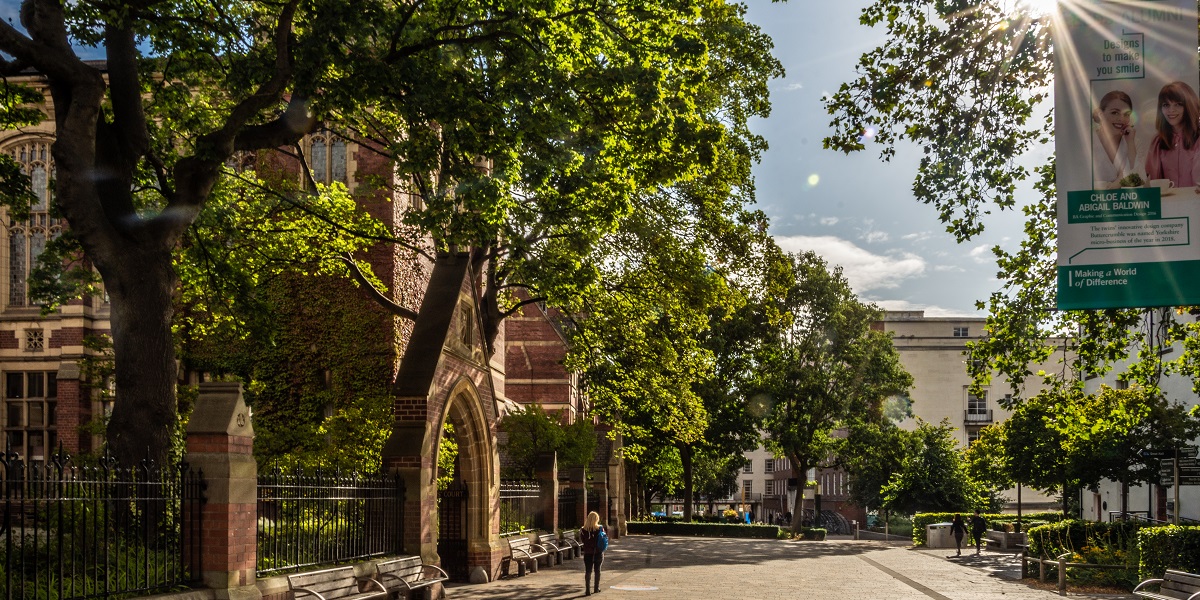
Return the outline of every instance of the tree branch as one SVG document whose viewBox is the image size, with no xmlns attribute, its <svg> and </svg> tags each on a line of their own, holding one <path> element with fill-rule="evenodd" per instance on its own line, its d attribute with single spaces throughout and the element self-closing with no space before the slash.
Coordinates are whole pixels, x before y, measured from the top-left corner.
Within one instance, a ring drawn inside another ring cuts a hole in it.
<svg viewBox="0 0 1200 600">
<path fill-rule="evenodd" d="M 373 285 L 368 279 L 351 255 L 341 255 L 336 258 L 346 264 L 352 277 L 367 291 L 371 298 L 387 310 L 395 315 L 408 319 L 415 322 L 419 316 L 417 312 L 400 305 L 390 299 Z"/>
<path fill-rule="evenodd" d="M 131 28 L 108 25 L 105 30 L 105 39 L 110 95 L 113 114 L 113 126 L 112 131 L 119 141 L 118 145 L 124 155 L 120 158 L 131 170 L 150 147 L 150 137 L 146 123 L 136 59 L 137 55 L 135 36 Z"/>
</svg>

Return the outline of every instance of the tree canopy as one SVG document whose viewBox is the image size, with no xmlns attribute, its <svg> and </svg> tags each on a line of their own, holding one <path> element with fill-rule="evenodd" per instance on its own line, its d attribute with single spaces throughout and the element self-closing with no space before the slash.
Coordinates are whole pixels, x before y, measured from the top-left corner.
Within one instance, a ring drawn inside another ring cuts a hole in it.
<svg viewBox="0 0 1200 600">
<path fill-rule="evenodd" d="M 790 256 L 792 279 L 786 293 L 777 299 L 779 312 L 786 316 L 769 342 L 764 345 L 758 356 L 756 389 L 766 406 L 763 424 L 767 437 L 767 447 L 788 458 L 799 477 L 805 477 L 809 468 L 828 458 L 834 448 L 833 430 L 857 419 L 880 416 L 885 400 L 910 388 L 913 379 L 903 368 L 889 335 L 871 327 L 881 316 L 878 310 L 857 300 L 839 268 L 830 269 L 822 258 L 811 252 Z M 802 494 L 798 494 L 793 515 L 793 532 L 800 527 Z"/>
<path fill-rule="evenodd" d="M 596 265 L 589 260 L 592 245 L 656 191 L 712 173 L 733 174 L 726 191 L 748 178 L 748 166 L 763 145 L 747 128 L 749 117 L 767 114 L 766 81 L 781 72 L 766 37 L 744 21 L 742 6 L 706 0 L 680 4 L 513 2 L 484 5 L 440 2 L 400 5 L 384 2 L 269 2 L 101 4 L 24 0 L 21 25 L 0 24 L 1 71 L 10 76 L 32 66 L 44 77 L 55 107 L 56 204 L 111 295 L 117 401 L 108 438 L 122 461 L 162 455 L 175 419 L 175 347 L 171 332 L 179 242 L 208 204 L 235 153 L 291 148 L 309 183 L 314 182 L 299 140 L 324 125 L 349 138 L 374 140 L 402 190 L 420 199 L 421 208 L 404 219 L 434 241 L 430 259 L 467 249 L 484 288 L 488 343 L 505 311 L 505 286 L 524 285 L 560 305 L 595 283 Z M 712 194 L 694 206 L 702 214 L 728 215 L 743 202 Z M 82 60 L 79 45 L 103 48 L 104 66 Z M 303 204 L 308 198 L 293 185 L 271 191 Z M 7 125 L 30 116 L 9 110 Z M 392 232 L 387 241 L 404 245 L 405 237 Z"/>
</svg>

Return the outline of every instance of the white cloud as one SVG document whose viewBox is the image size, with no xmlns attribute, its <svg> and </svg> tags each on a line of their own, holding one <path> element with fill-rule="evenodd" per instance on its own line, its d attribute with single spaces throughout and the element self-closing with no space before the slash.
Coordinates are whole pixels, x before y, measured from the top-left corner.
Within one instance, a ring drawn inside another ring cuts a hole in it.
<svg viewBox="0 0 1200 600">
<path fill-rule="evenodd" d="M 981 245 L 973 248 L 967 253 L 976 263 L 983 264 L 989 263 L 993 261 L 992 246 L 988 245 Z"/>
<path fill-rule="evenodd" d="M 784 87 L 784 91 L 793 91 L 803 89 L 803 85 L 798 82 L 789 84 Z"/>
<path fill-rule="evenodd" d="M 932 268 L 936 272 L 966 272 L 966 269 L 956 265 L 937 265 Z"/>
<path fill-rule="evenodd" d="M 829 226 L 836 225 L 840 220 L 836 217 L 822 217 L 819 221 L 820 225 Z"/>
<path fill-rule="evenodd" d="M 880 300 L 872 302 L 881 309 L 895 311 L 924 311 L 925 317 L 977 317 L 982 316 L 977 312 L 966 312 L 959 310 L 945 308 L 934 305 L 929 305 L 913 303 L 905 300 Z"/>
<path fill-rule="evenodd" d="M 932 236 L 931 232 L 925 231 L 916 232 L 905 235 L 900 238 L 905 241 L 924 241 L 930 239 Z"/>
<path fill-rule="evenodd" d="M 867 232 L 860 237 L 868 243 L 879 243 L 888 241 L 891 238 L 887 232 L 875 230 Z"/>
<path fill-rule="evenodd" d="M 894 252 L 886 254 L 875 254 L 860 247 L 849 241 L 832 236 L 778 236 L 775 240 L 784 251 L 797 252 L 811 250 L 823 257 L 831 265 L 841 266 L 846 277 L 853 289 L 860 293 L 870 290 L 896 288 L 906 280 L 923 276 L 926 269 L 925 259 L 913 254 L 904 252 Z"/>
</svg>

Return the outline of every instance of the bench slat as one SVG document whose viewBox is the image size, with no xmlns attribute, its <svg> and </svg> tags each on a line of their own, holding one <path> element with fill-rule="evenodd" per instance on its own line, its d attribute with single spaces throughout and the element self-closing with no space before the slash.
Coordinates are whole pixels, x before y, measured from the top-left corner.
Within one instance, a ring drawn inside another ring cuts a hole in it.
<svg viewBox="0 0 1200 600">
<path fill-rule="evenodd" d="M 389 583 L 395 582 L 409 590 L 426 587 L 449 579 L 448 575 L 441 569 L 434 565 L 423 564 L 419 556 L 410 556 L 376 563 L 376 579 L 387 588 Z M 399 585 L 392 588 L 399 589 Z"/>
<path fill-rule="evenodd" d="M 386 588 L 374 582 L 372 588 L 365 592 L 360 590 L 360 580 L 356 577 L 353 567 L 341 567 L 332 569 L 287 575 L 287 579 L 294 598 L 304 598 L 311 595 L 326 600 L 365 600 L 387 596 Z"/>
<path fill-rule="evenodd" d="M 1134 592 L 1135 596 L 1152 600 L 1185 600 L 1200 592 L 1200 575 L 1174 570 L 1167 570 L 1162 579 L 1154 579 L 1143 582 Z M 1157 592 L 1144 591 L 1139 588 L 1146 585 L 1156 585 L 1160 587 Z"/>
</svg>

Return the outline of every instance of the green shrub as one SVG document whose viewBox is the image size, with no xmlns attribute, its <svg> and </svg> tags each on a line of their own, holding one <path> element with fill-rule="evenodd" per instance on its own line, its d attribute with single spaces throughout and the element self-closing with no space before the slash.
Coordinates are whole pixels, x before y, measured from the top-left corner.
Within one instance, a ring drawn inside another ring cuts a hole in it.
<svg viewBox="0 0 1200 600">
<path fill-rule="evenodd" d="M 752 538 L 765 539 L 776 539 L 779 535 L 779 527 L 771 525 L 756 525 L 717 523 L 696 523 L 674 522 L 667 523 L 643 521 L 628 521 L 626 530 L 631 534 L 672 535 L 708 537 Z"/>
<path fill-rule="evenodd" d="M 1088 548 L 1101 548 L 1136 553 L 1138 546 L 1138 531 L 1144 525 L 1133 521 L 1108 523 L 1074 520 L 1069 520 L 1034 527 L 1027 531 L 1030 556 L 1052 558 L 1068 553 L 1086 553 Z"/>
<path fill-rule="evenodd" d="M 969 517 L 973 515 L 973 511 L 961 511 L 957 513 L 950 512 L 934 513 L 917 513 L 913 518 L 913 539 L 915 545 L 922 546 L 926 545 L 926 525 L 952 521 L 954 514 L 961 514 L 965 522 L 969 523 Z M 1022 527 L 1028 532 L 1030 525 L 1059 521 L 1063 515 L 1059 512 L 1040 512 L 1021 515 Z M 1003 514 L 985 513 L 980 515 L 988 522 L 990 528 L 997 524 L 1015 523 L 1018 515 L 1012 514 Z"/>
<path fill-rule="evenodd" d="M 1180 526 L 1170 525 L 1159 527 L 1144 527 L 1138 532 L 1137 541 L 1141 549 L 1140 560 L 1140 575 L 1141 579 L 1160 578 L 1167 569 L 1176 569 L 1194 573 L 1200 573 L 1200 526 Z"/>
<path fill-rule="evenodd" d="M 826 540 L 827 530 L 823 528 L 805 528 L 801 530 L 801 539 L 822 541 Z"/>
</svg>

